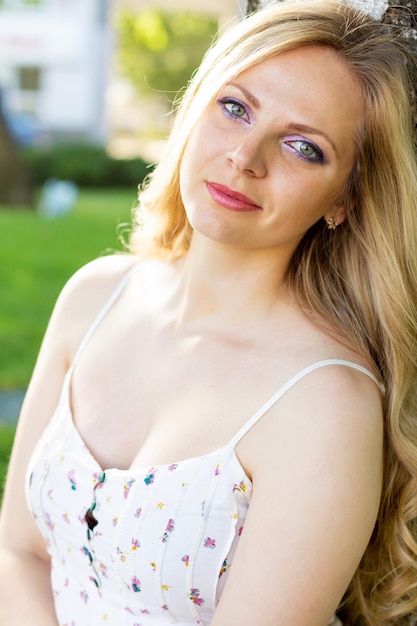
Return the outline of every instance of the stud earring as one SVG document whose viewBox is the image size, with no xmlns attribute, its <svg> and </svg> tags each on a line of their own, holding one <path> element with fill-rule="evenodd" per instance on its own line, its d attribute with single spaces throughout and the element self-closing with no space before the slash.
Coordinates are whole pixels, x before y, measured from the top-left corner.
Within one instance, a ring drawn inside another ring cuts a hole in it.
<svg viewBox="0 0 417 626">
<path fill-rule="evenodd" d="M 336 230 L 337 226 L 338 226 L 337 221 L 333 218 L 331 217 L 326 220 L 327 228 L 330 230 Z"/>
</svg>

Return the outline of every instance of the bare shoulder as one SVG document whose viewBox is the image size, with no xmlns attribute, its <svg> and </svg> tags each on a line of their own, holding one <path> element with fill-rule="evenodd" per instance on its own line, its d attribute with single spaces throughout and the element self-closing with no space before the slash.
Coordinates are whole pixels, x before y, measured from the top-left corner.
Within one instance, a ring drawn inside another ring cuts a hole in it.
<svg viewBox="0 0 417 626">
<path fill-rule="evenodd" d="M 334 357 L 318 362 L 319 367 L 309 372 L 284 395 L 280 407 L 280 418 L 277 424 L 278 429 L 289 427 L 310 431 L 322 430 L 328 433 L 328 437 L 340 440 L 349 433 L 364 437 L 368 435 L 372 439 L 377 432 L 382 432 L 382 393 L 378 383 L 368 374 L 372 374 L 367 364 L 358 359 L 348 359 L 343 357 Z"/>
<path fill-rule="evenodd" d="M 306 316 L 298 307 L 290 303 L 287 327 L 288 338 L 285 344 L 285 359 L 281 358 L 280 383 L 286 390 L 279 400 L 260 421 L 242 444 L 242 450 L 248 448 L 249 455 L 252 444 L 257 451 L 253 455 L 255 469 L 256 459 L 264 458 L 264 454 L 258 455 L 261 446 L 265 453 L 271 447 L 271 456 L 275 456 L 286 436 L 294 436 L 296 440 L 316 441 L 315 449 L 321 454 L 328 445 L 350 453 L 348 443 L 354 438 L 360 438 L 362 442 L 369 440 L 379 446 L 382 440 L 383 422 L 382 416 L 383 393 L 380 385 L 376 366 L 362 355 L 341 331 L 331 328 L 323 321 Z M 272 349 L 282 355 L 282 345 L 271 342 Z"/>
<path fill-rule="evenodd" d="M 72 301 L 76 304 L 79 298 L 83 299 L 87 295 L 92 307 L 108 294 L 120 281 L 129 270 L 139 263 L 138 259 L 132 255 L 122 254 L 97 258 L 79 269 L 68 281 L 64 287 L 60 295 L 60 300 Z"/>
<path fill-rule="evenodd" d="M 57 305 L 64 313 L 68 306 L 71 310 L 71 318 L 79 312 L 80 316 L 86 319 L 92 314 L 96 313 L 129 272 L 135 269 L 135 276 L 138 275 L 138 279 L 143 285 L 150 284 L 163 280 L 168 281 L 172 274 L 173 265 L 157 260 L 143 260 L 131 254 L 118 254 L 98 258 L 82 267 L 70 278 L 64 287 L 58 299 Z"/>
<path fill-rule="evenodd" d="M 272 624 L 281 623 L 303 626 L 325 626 L 336 609 L 360 561 L 372 534 L 378 511 L 382 479 L 383 434 L 382 403 L 379 389 L 375 382 L 364 373 L 343 365 L 331 364 L 316 369 L 297 382 L 248 434 L 238 446 L 237 453 L 244 466 L 248 466 L 253 484 L 253 494 L 245 526 L 226 588 L 213 624 L 224 626 L 233 610 L 234 622 L 246 626 L 256 623 Z M 240 612 L 234 608 L 241 588 L 249 590 L 245 610 Z M 271 595 L 269 583 L 272 579 L 277 592 Z M 293 592 L 297 589 L 303 589 L 302 595 Z"/>
<path fill-rule="evenodd" d="M 136 257 L 128 255 L 117 255 L 100 258 L 91 262 L 76 272 L 64 286 L 58 298 L 51 316 L 42 344 L 26 397 L 25 408 L 37 389 L 42 396 L 42 387 L 48 386 L 50 393 L 45 396 L 50 399 L 50 405 L 42 410 L 44 414 L 49 415 L 57 400 L 64 376 L 73 361 L 74 355 L 83 337 L 105 303 L 124 275 L 138 262 Z M 35 403 L 38 407 L 46 402 L 40 403 L 38 398 Z M 54 393 L 50 392 L 54 387 Z"/>
<path fill-rule="evenodd" d="M 306 449 L 299 460 L 315 462 L 320 459 L 330 461 L 334 456 L 334 461 L 352 467 L 360 461 L 378 461 L 382 451 L 383 425 L 382 392 L 376 381 L 364 372 L 348 365 L 354 361 L 329 359 L 321 362 L 322 366 L 310 371 L 290 388 L 279 401 L 261 421 L 242 445 L 251 460 L 251 470 L 256 475 L 263 475 L 265 463 L 258 463 L 256 459 L 264 459 L 269 456 L 272 464 L 278 458 L 293 462 L 304 445 Z"/>
<path fill-rule="evenodd" d="M 68 356 L 70 360 L 82 336 L 123 278 L 139 262 L 135 256 L 127 255 L 115 255 L 98 258 L 79 269 L 68 281 L 63 288 L 58 298 L 51 320 L 52 329 L 58 329 L 60 336 L 63 328 L 65 328 L 65 336 L 68 347 Z"/>
</svg>

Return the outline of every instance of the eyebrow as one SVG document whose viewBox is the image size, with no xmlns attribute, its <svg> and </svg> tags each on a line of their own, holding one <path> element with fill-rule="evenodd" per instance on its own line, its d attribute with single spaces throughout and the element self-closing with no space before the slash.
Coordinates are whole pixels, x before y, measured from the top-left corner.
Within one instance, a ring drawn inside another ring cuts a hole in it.
<svg viewBox="0 0 417 626">
<path fill-rule="evenodd" d="M 322 136 L 331 146 L 336 154 L 338 154 L 336 147 L 332 139 L 324 132 L 316 128 L 306 125 L 298 123 L 290 123 L 288 126 L 289 129 L 293 129 L 299 132 L 317 135 Z"/>
<path fill-rule="evenodd" d="M 258 110 L 261 106 L 259 101 L 252 93 L 242 86 L 236 83 L 231 82 L 233 83 L 229 83 L 229 85 L 235 87 L 241 91 L 241 92 L 253 106 Z"/>
<path fill-rule="evenodd" d="M 332 139 L 324 132 L 314 127 L 307 125 L 299 123 L 288 123 L 288 129 L 297 131 L 298 132 L 307 133 L 322 136 L 331 146 L 336 154 L 338 154 L 337 149 Z M 232 82 L 228 84 L 236 88 L 237 88 L 256 109 L 260 109 L 261 105 L 260 101 L 249 91 L 245 88 L 237 83 Z"/>
</svg>

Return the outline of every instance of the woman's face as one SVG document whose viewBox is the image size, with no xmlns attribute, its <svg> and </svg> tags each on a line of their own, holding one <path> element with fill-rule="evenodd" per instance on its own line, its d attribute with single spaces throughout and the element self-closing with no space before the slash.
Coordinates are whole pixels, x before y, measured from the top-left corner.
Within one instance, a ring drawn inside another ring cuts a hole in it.
<svg viewBox="0 0 417 626">
<path fill-rule="evenodd" d="M 357 80 L 334 50 L 321 46 L 307 46 L 279 54 L 243 72 L 224 87 L 205 112 L 191 134 L 184 153 L 180 173 L 180 188 L 187 215 L 194 230 L 218 243 L 247 248 L 283 248 L 291 255 L 307 230 L 319 219 L 333 217 L 340 223 L 344 218 L 344 207 L 338 203 L 338 197 L 355 161 L 354 136 L 362 121 L 362 98 Z"/>
</svg>

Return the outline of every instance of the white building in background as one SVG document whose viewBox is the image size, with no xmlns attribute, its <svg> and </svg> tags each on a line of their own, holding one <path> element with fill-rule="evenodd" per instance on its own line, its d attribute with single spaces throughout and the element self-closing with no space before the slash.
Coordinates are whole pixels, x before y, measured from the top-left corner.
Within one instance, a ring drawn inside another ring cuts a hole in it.
<svg viewBox="0 0 417 626">
<path fill-rule="evenodd" d="M 68 137 L 103 143 L 106 139 L 105 106 L 105 93 L 112 42 L 108 17 L 108 0 L 0 0 L 0 85 L 3 110 L 13 129 L 23 138 L 32 134 L 39 138 L 64 138 Z"/>
<path fill-rule="evenodd" d="M 114 11 L 125 8 L 134 11 L 153 9 L 194 11 L 216 16 L 222 26 L 243 15 L 246 0 L 0 0 L 0 105 L 15 135 L 23 141 L 47 142 L 54 139 L 66 139 L 105 143 L 116 156 L 132 156 L 145 150 L 145 156 L 153 160 L 153 149 L 148 154 L 142 142 L 139 147 L 135 136 L 144 124 L 152 124 L 128 81 L 119 75 L 112 59 L 116 42 L 111 26 Z M 155 103 L 151 112 L 152 116 L 163 120 L 167 110 Z"/>
</svg>

